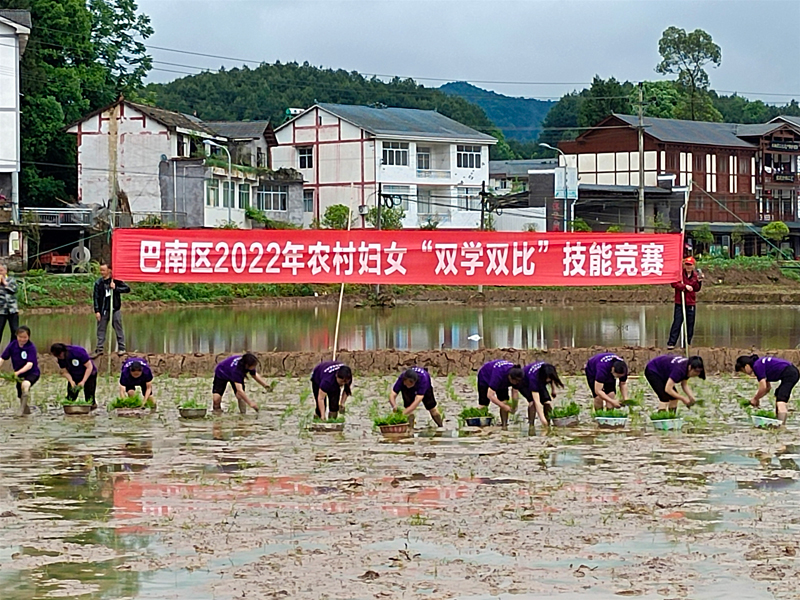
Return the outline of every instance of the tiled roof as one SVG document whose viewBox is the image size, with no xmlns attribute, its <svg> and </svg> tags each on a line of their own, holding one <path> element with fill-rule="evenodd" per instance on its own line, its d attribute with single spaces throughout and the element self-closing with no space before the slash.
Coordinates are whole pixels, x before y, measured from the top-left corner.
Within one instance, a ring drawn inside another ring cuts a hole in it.
<svg viewBox="0 0 800 600">
<path fill-rule="evenodd" d="M 497 142 L 494 137 L 477 131 L 435 111 L 403 108 L 377 108 L 366 106 L 321 103 L 317 106 L 377 136 L 399 136 L 426 139 L 440 139 L 477 142 L 492 144 Z"/>
<path fill-rule="evenodd" d="M 193 116 L 156 107 L 131 102 L 126 100 L 126 103 L 140 112 L 160 123 L 169 127 L 179 127 L 184 129 L 193 130 L 213 136 L 217 136 L 217 133 L 197 118 Z"/>
<path fill-rule="evenodd" d="M 754 148 L 754 145 L 736 136 L 738 124 L 692 121 L 644 117 L 645 134 L 661 141 L 675 143 L 698 145 Z M 634 127 L 638 125 L 638 118 L 634 116 L 614 113 L 615 117 Z"/>
<path fill-rule="evenodd" d="M 204 121 L 203 124 L 217 132 L 221 136 L 231 139 L 250 139 L 263 138 L 270 123 L 267 119 L 267 121 Z"/>
<path fill-rule="evenodd" d="M 543 170 L 556 168 L 558 165 L 558 160 L 554 158 L 546 159 L 507 160 L 503 161 L 489 161 L 489 172 L 490 176 L 497 175 L 507 177 L 528 177 L 528 170 Z"/>
</svg>

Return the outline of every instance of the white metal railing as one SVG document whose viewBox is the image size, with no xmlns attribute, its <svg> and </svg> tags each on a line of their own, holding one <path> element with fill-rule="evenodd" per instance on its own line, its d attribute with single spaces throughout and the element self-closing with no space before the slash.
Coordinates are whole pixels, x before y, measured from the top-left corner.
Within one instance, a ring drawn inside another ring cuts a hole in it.
<svg viewBox="0 0 800 600">
<path fill-rule="evenodd" d="M 447 179 L 451 177 L 451 171 L 449 170 L 418 169 L 417 170 L 417 177 L 424 179 Z"/>
<path fill-rule="evenodd" d="M 21 209 L 22 217 L 23 221 L 34 222 L 45 227 L 60 227 L 69 226 L 88 227 L 92 226 L 93 220 L 93 208 L 52 208 L 28 207 Z"/>
</svg>

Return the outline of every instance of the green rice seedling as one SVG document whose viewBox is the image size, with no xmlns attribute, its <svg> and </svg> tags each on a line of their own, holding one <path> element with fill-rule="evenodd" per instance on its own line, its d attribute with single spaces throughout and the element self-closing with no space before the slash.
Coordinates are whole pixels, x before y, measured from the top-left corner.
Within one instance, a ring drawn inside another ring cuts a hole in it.
<svg viewBox="0 0 800 600">
<path fill-rule="evenodd" d="M 144 407 L 144 402 L 141 394 L 138 393 L 133 396 L 124 396 L 114 399 L 108 406 L 108 410 L 123 409 L 136 409 Z"/>
<path fill-rule="evenodd" d="M 64 397 L 59 400 L 59 402 L 62 406 L 67 405 L 90 405 L 93 403 L 83 398 L 77 397 L 75 399 L 71 399 L 68 397 Z"/>
<path fill-rule="evenodd" d="M 18 383 L 22 381 L 22 378 L 18 377 L 15 373 L 11 372 L 4 372 L 0 374 L 0 379 L 1 379 L 9 383 Z"/>
<path fill-rule="evenodd" d="M 397 410 L 386 415 L 377 417 L 373 421 L 374 425 L 377 427 L 389 425 L 399 425 L 408 423 L 408 417 L 401 410 Z"/>
<path fill-rule="evenodd" d="M 563 418 L 575 416 L 578 416 L 580 412 L 580 407 L 577 403 L 573 401 L 564 406 L 560 406 L 554 407 L 550 414 L 550 418 Z"/>
<path fill-rule="evenodd" d="M 186 399 L 181 402 L 179 406 L 184 409 L 204 409 L 208 406 L 203 402 L 201 402 L 193 398 L 189 399 Z"/>
<path fill-rule="evenodd" d="M 753 415 L 759 417 L 771 419 L 777 419 L 775 411 L 768 409 L 760 409 L 753 412 Z"/>
<path fill-rule="evenodd" d="M 653 412 L 649 415 L 651 421 L 662 420 L 666 420 L 673 419 L 677 418 L 677 414 L 668 410 L 661 410 Z"/>
<path fill-rule="evenodd" d="M 630 415 L 625 410 L 613 408 L 614 409 L 597 409 L 592 412 L 592 417 L 611 418 L 626 418 Z"/>
<path fill-rule="evenodd" d="M 487 406 L 475 407 L 474 406 L 465 408 L 460 412 L 459 417 L 462 420 L 473 418 L 490 417 L 492 416 Z"/>
</svg>

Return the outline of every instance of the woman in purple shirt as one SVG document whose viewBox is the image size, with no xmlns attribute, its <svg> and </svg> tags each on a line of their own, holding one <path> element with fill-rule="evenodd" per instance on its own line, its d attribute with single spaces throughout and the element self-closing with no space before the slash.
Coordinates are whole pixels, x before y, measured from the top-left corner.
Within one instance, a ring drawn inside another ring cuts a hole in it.
<svg viewBox="0 0 800 600">
<path fill-rule="evenodd" d="M 86 402 L 91 401 L 93 411 L 97 406 L 95 398 L 97 380 L 97 369 L 85 348 L 79 346 L 67 345 L 60 343 L 51 344 L 50 352 L 57 360 L 63 377 L 68 381 L 67 397 L 71 400 L 76 400 L 82 388 Z"/>
<path fill-rule="evenodd" d="M 153 399 L 153 385 L 152 387 L 153 376 L 152 372 L 147 362 L 144 358 L 132 357 L 124 361 L 121 369 L 121 373 L 119 381 L 120 391 L 120 396 L 135 396 L 137 385 L 141 390 L 145 406 L 149 402 L 151 407 L 155 410 L 155 403 Z"/>
<path fill-rule="evenodd" d="M 524 385 L 524 376 L 521 366 L 506 360 L 494 360 L 484 364 L 478 372 L 477 380 L 478 386 L 478 402 L 480 406 L 489 406 L 490 402 L 495 404 L 500 408 L 501 425 L 506 427 L 509 414 L 514 411 L 508 403 L 509 399 L 509 388 L 512 388 L 511 399 L 517 400 L 519 396 L 518 390 Z"/>
<path fill-rule="evenodd" d="M 403 413 L 408 416 L 410 427 L 414 427 L 414 412 L 421 402 L 427 410 L 438 427 L 443 427 L 443 421 L 441 415 L 438 411 L 430 376 L 426 369 L 416 366 L 406 370 L 399 376 L 390 393 L 389 400 L 393 410 L 397 409 L 396 400 L 398 393 L 402 395 L 404 407 Z"/>
<path fill-rule="evenodd" d="M 267 390 L 270 385 L 255 371 L 259 361 L 253 353 L 247 353 L 243 355 L 236 355 L 225 359 L 216 365 L 212 387 L 212 397 L 213 411 L 217 413 L 222 412 L 221 404 L 223 396 L 229 383 L 234 392 L 241 414 L 246 414 L 246 406 L 250 406 L 254 411 L 259 412 L 258 406 L 247 395 L 245 389 L 245 379 L 248 375 Z"/>
<path fill-rule="evenodd" d="M 668 410 L 675 413 L 679 401 L 683 402 L 687 407 L 691 407 L 697 401 L 688 383 L 688 379 L 692 377 L 699 377 L 705 380 L 705 374 L 703 360 L 700 356 L 685 357 L 670 355 L 663 355 L 654 358 L 647 363 L 645 370 L 645 377 L 660 401 L 659 410 Z M 676 384 L 681 384 L 683 395 L 676 388 Z"/>
<path fill-rule="evenodd" d="M 534 418 L 538 415 L 541 424 L 547 428 L 549 421 L 549 415 L 552 409 L 552 399 L 556 397 L 556 387 L 564 388 L 554 365 L 541 361 L 527 365 L 523 368 L 524 378 L 524 385 L 520 392 L 528 401 L 528 412 L 529 424 L 533 426 Z M 551 389 L 548 391 L 548 384 Z"/>
<path fill-rule="evenodd" d="M 20 401 L 21 414 L 30 414 L 28 403 L 30 388 L 39 380 L 40 374 L 38 364 L 36 347 L 30 340 L 30 329 L 23 325 L 16 330 L 16 340 L 12 340 L 0 356 L 0 367 L 7 360 L 11 360 L 14 373 L 21 380 L 16 383 L 17 396 Z"/>
<path fill-rule="evenodd" d="M 628 369 L 627 365 L 621 357 L 613 353 L 601 353 L 590 357 L 585 366 L 585 373 L 590 392 L 594 400 L 594 409 L 599 410 L 606 408 L 620 408 L 622 404 L 616 398 L 616 381 L 619 380 L 622 402 L 628 399 L 627 381 Z"/>
<path fill-rule="evenodd" d="M 793 389 L 800 379 L 800 372 L 791 362 L 775 357 L 759 357 L 755 354 L 748 356 L 744 355 L 737 358 L 735 368 L 736 372 L 743 372 L 749 375 L 754 375 L 760 383 L 754 397 L 750 400 L 751 405 L 757 408 L 760 403 L 760 399 L 770 391 L 770 382 L 780 381 L 780 385 L 775 389 L 776 409 L 777 418 L 785 424 L 788 411 L 788 403 Z"/>
<path fill-rule="evenodd" d="M 347 399 L 351 394 L 352 372 L 349 366 L 335 361 L 326 361 L 317 365 L 312 372 L 311 379 L 313 396 L 315 403 L 315 414 L 317 418 L 323 419 L 326 411 L 326 397 L 328 402 L 328 419 L 334 419 L 338 417 L 339 411 L 344 412 L 344 406 Z"/>
</svg>

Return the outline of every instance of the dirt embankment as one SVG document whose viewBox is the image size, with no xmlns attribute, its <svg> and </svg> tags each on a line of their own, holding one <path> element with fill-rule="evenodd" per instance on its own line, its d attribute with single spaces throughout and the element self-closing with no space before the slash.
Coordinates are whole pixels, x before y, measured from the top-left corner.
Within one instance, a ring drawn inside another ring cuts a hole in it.
<svg viewBox="0 0 800 600">
<path fill-rule="evenodd" d="M 591 348 L 565 348 L 542 351 L 506 349 L 403 351 L 384 350 L 378 351 L 341 351 L 336 358 L 351 366 L 357 375 L 385 375 L 397 373 L 407 367 L 416 365 L 425 367 L 437 375 L 465 376 L 474 373 L 487 361 L 502 358 L 521 364 L 543 359 L 556 365 L 561 373 L 567 375 L 579 375 L 588 358 L 598 352 L 616 352 L 627 361 L 632 374 L 641 374 L 649 359 L 664 353 L 663 349 L 652 347 L 630 347 L 608 348 L 595 347 Z M 216 364 L 228 354 L 151 354 L 146 356 L 156 375 L 181 376 L 211 376 Z M 257 354 L 261 364 L 260 373 L 268 377 L 301 376 L 311 373 L 315 365 L 324 360 L 330 360 L 330 354 L 315 352 L 269 352 Z M 732 372 L 736 357 L 742 354 L 752 354 L 754 349 L 710 348 L 697 348 L 692 351 L 704 358 L 707 373 Z M 800 365 L 800 350 L 779 350 L 773 354 Z M 52 374 L 58 371 L 55 360 L 48 358 L 39 362 L 43 373 Z M 118 373 L 124 358 L 112 354 L 110 368 L 112 373 Z M 108 369 L 108 357 L 104 356 L 95 361 L 102 374 Z"/>
</svg>

